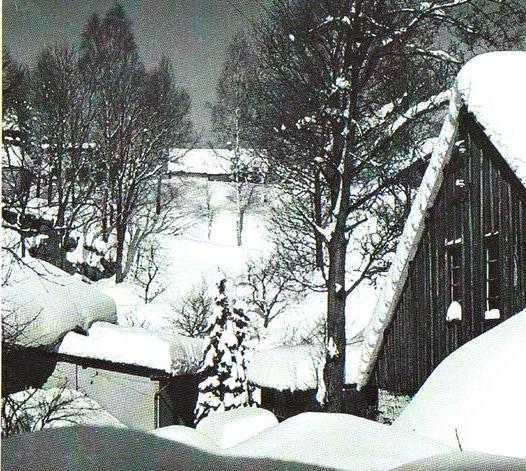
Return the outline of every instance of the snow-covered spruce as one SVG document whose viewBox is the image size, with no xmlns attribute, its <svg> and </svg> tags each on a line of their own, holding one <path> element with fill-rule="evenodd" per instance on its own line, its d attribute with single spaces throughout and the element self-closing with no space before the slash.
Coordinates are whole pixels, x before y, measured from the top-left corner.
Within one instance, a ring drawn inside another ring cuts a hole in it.
<svg viewBox="0 0 526 471">
<path fill-rule="evenodd" d="M 226 287 L 226 280 L 222 278 L 218 284 L 219 293 L 215 301 L 214 312 L 210 320 L 208 335 L 208 342 L 205 348 L 203 364 L 201 370 L 206 378 L 199 385 L 199 395 L 195 411 L 196 423 L 213 412 L 221 412 L 252 404 L 246 373 L 245 353 L 248 328 L 248 318 L 241 308 L 231 308 L 225 293 Z"/>
</svg>

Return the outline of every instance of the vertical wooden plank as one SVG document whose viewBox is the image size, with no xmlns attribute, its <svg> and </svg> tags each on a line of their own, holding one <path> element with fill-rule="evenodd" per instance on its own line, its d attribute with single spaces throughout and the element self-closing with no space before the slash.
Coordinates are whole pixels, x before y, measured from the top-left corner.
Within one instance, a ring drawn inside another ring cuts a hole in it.
<svg viewBox="0 0 526 471">
<path fill-rule="evenodd" d="M 502 169 L 499 169 L 499 188 L 500 210 L 499 241 L 499 251 L 501 260 L 500 269 L 502 281 L 500 285 L 501 295 L 501 320 L 509 318 L 512 314 L 511 309 L 511 298 L 512 290 L 509 288 L 512 286 L 511 273 L 511 268 L 512 260 L 510 256 L 510 209 L 511 211 L 510 202 L 511 198 L 509 184 Z"/>
</svg>

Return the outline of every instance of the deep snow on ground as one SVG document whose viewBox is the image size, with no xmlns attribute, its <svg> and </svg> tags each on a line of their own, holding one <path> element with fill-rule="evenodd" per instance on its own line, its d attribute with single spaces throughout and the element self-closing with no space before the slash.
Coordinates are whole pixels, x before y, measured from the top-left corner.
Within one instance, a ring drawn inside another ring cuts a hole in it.
<svg viewBox="0 0 526 471">
<path fill-rule="evenodd" d="M 333 461 L 332 449 L 328 452 L 322 465 L 308 465 L 302 460 L 295 460 L 293 456 L 277 459 L 224 456 L 188 444 L 178 443 L 148 433 L 108 427 L 68 427 L 16 436 L 2 441 L 2 464 L 5 469 L 29 470 L 34 469 L 54 471 L 61 470 L 91 471 L 95 469 L 117 471 L 142 470 L 162 470 L 229 471 L 236 470 L 269 471 L 284 470 L 293 471 L 315 471 L 339 469 Z M 445 469 L 465 470 L 500 469 L 523 469 L 526 462 L 515 459 L 478 454 L 454 452 L 440 452 L 428 457 L 407 462 L 397 469 L 418 470 Z M 342 435 L 342 443 L 349 445 L 340 451 L 349 465 L 346 469 L 360 470 L 373 469 L 391 469 L 397 467 L 386 458 L 382 460 L 386 465 L 382 468 L 373 468 L 377 456 L 386 452 L 373 441 L 367 442 L 372 461 L 367 462 L 359 449 L 353 449 L 352 445 L 359 437 L 352 438 Z M 399 434 L 391 436 L 390 454 L 394 454 L 400 443 Z M 319 440 L 312 448 L 317 449 L 323 441 Z M 402 439 L 402 443 L 409 443 L 408 439 Z"/>
<path fill-rule="evenodd" d="M 450 447 L 410 432 L 401 432 L 385 425 L 350 415 L 308 412 L 295 416 L 228 450 L 229 455 L 287 460 L 304 463 L 308 465 L 327 466 L 334 469 L 380 470 L 393 468 L 417 459 L 451 451 Z"/>
<path fill-rule="evenodd" d="M 204 418 L 197 424 L 196 431 L 208 436 L 212 440 L 222 449 L 229 448 L 255 436 L 264 430 L 268 429 L 277 425 L 278 421 L 273 413 L 265 409 L 254 407 L 242 407 L 225 412 L 214 413 Z"/>
<path fill-rule="evenodd" d="M 526 309 L 464 345 L 450 355 L 437 367 L 393 425 L 396 430 L 409 430 L 464 450 L 506 455 L 526 458 L 526 410 L 523 406 L 526 387 L 525 363 L 526 357 Z"/>
<path fill-rule="evenodd" d="M 188 445 L 197 449 L 207 451 L 214 453 L 220 453 L 220 448 L 214 440 L 214 438 L 202 433 L 195 429 L 189 427 L 178 425 L 173 425 L 151 430 L 149 433 L 158 437 L 180 444 Z M 170 447 L 174 445 L 166 445 Z"/>
</svg>

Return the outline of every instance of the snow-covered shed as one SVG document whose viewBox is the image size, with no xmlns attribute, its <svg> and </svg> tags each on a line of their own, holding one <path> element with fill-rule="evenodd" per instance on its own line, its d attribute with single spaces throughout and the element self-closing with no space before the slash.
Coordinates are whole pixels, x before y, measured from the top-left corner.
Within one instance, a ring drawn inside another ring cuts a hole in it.
<svg viewBox="0 0 526 471">
<path fill-rule="evenodd" d="M 92 286 L 46 262 L 29 257 L 19 258 L 9 251 L 4 249 L 2 267 L 3 284 L 2 291 L 3 363 L 2 374 L 2 392 L 12 393 L 29 386 L 38 387 L 44 382 L 54 368 L 55 360 L 43 357 L 39 352 L 51 352 L 66 334 L 73 330 L 83 330 L 89 328 L 92 323 L 99 320 L 110 322 L 116 322 L 116 307 L 112 299 L 104 295 Z M 39 366 L 33 362 L 36 357 Z"/>
<path fill-rule="evenodd" d="M 204 178 L 211 180 L 229 181 L 232 174 L 233 167 L 236 161 L 234 151 L 230 149 L 197 148 L 191 149 L 187 149 L 175 148 L 170 153 L 170 160 L 168 166 L 168 174 L 171 176 Z M 257 153 L 251 149 L 241 149 L 239 153 L 239 163 L 246 167 L 252 166 L 257 159 Z"/>
<path fill-rule="evenodd" d="M 116 302 L 91 284 L 85 283 L 76 275 L 71 275 L 44 261 L 29 257 L 19 259 L 4 251 L 5 285 L 3 289 L 3 353 L 2 384 L 3 392 L 7 394 L 31 387 L 53 386 L 56 381 L 60 384 L 67 378 L 70 387 L 84 392 L 125 424 L 148 430 L 156 426 L 170 425 L 180 420 L 191 423 L 200 379 L 198 372 L 203 353 L 203 341 L 174 334 L 169 335 L 140 328 L 133 328 L 117 325 Z"/>
<path fill-rule="evenodd" d="M 382 388 L 401 393 L 415 393 L 443 359 L 460 346 L 522 310 L 526 305 L 526 127 L 524 115 L 526 108 L 526 51 L 489 53 L 475 57 L 462 68 L 451 91 L 449 110 L 401 237 L 395 257 L 366 332 L 358 367 L 358 386 L 365 387 L 372 378 Z"/>
<path fill-rule="evenodd" d="M 86 332 L 69 332 L 55 350 L 54 357 L 58 359 L 57 376 L 65 375 L 73 387 L 85 392 L 127 426 L 142 430 L 182 423 L 189 425 L 193 423 L 193 414 L 198 392 L 197 386 L 202 378 L 198 372 L 203 354 L 203 340 L 175 334 L 170 334 L 133 327 L 129 327 L 96 321 Z"/>
<path fill-rule="evenodd" d="M 282 346 L 256 352 L 250 362 L 247 371 L 247 376 L 250 382 L 261 390 L 261 406 L 270 410 L 281 420 L 288 418 L 300 413 L 310 411 L 319 411 L 320 407 L 317 397 L 323 365 L 323 352 L 319 345 L 303 344 Z M 355 388 L 359 355 L 361 350 L 361 339 L 355 339 L 347 345 L 345 371 L 345 382 L 346 386 L 344 392 L 345 412 L 361 415 L 366 407 L 375 403 L 377 398 L 375 388 L 369 388 L 365 394 L 357 394 Z"/>
</svg>

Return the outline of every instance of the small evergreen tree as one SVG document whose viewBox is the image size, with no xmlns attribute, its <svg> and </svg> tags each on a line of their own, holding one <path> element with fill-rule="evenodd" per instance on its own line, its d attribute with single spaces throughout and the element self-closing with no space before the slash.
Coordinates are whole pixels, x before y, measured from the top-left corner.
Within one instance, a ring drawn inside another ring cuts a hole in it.
<svg viewBox="0 0 526 471">
<path fill-rule="evenodd" d="M 208 341 L 201 370 L 206 378 L 199 384 L 199 395 L 195 411 L 196 423 L 213 412 L 221 412 L 251 404 L 246 373 L 245 357 L 248 328 L 248 319 L 243 309 L 230 307 L 225 291 L 226 285 L 226 280 L 222 278 L 218 285 L 219 293 L 215 301 L 215 308 L 209 324 Z"/>
</svg>

